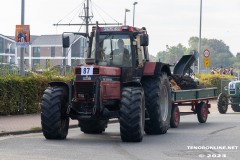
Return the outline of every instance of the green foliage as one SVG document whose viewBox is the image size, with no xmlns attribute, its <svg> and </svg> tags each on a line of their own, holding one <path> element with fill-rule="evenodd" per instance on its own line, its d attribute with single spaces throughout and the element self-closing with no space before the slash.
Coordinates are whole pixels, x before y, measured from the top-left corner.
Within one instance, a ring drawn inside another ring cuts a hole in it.
<svg viewBox="0 0 240 160">
<path fill-rule="evenodd" d="M 229 48 L 222 40 L 202 38 L 201 49 L 201 53 L 199 53 L 200 65 L 200 70 L 201 70 L 205 69 L 203 61 L 204 61 L 204 58 L 202 54 L 203 50 L 207 49 L 211 52 L 210 59 L 210 68 L 214 67 L 217 68 L 221 67 L 227 68 L 231 66 L 235 68 L 240 68 L 240 62 L 239 64 L 240 58 L 239 59 L 240 56 L 234 57 Z M 182 45 L 183 44 L 179 44 L 176 46 L 170 46 L 170 48 L 167 44 L 165 51 L 159 51 L 156 56 L 157 61 L 159 58 L 161 62 L 172 64 L 177 62 L 183 55 L 189 54 L 192 50 L 197 50 L 198 52 L 199 38 L 197 37 L 191 37 L 188 42 L 189 47 L 187 48 Z M 150 58 L 154 60 L 154 57 Z"/>
<path fill-rule="evenodd" d="M 201 51 L 202 53 L 205 48 L 209 50 L 211 54 L 210 57 L 210 61 L 211 67 L 213 67 L 217 68 L 221 66 L 225 68 L 231 66 L 233 63 L 233 55 L 230 51 L 228 46 L 221 40 L 213 39 L 208 39 L 204 38 L 203 40 L 202 38 L 202 44 Z M 189 51 L 195 49 L 193 50 L 198 50 L 198 46 L 199 38 L 197 37 L 191 37 L 189 40 L 189 47 L 187 50 Z M 204 68 L 203 63 L 203 57 L 201 52 L 200 55 L 199 53 L 200 59 L 200 69 L 202 69 Z"/>
<path fill-rule="evenodd" d="M 67 83 L 69 82 L 72 77 L 73 76 L 55 76 L 57 75 L 47 76 L 43 75 L 35 74 L 28 75 L 24 77 L 23 78 L 18 75 L 14 75 L 6 74 L 8 75 L 1 76 L 0 79 L 0 114 L 5 115 L 14 114 L 18 114 L 19 112 L 19 105 L 21 100 L 21 96 L 23 98 L 23 102 L 24 112 L 27 113 L 35 113 L 40 112 L 40 105 L 42 96 L 44 91 L 48 85 L 49 81 L 63 81 Z"/>
<path fill-rule="evenodd" d="M 210 74 L 197 74 L 196 76 L 198 79 L 200 83 L 200 86 L 207 87 L 207 88 L 210 87 L 217 87 L 218 91 L 218 95 L 221 91 L 221 81 L 222 79 L 226 80 L 230 80 L 234 78 L 234 77 L 230 75 Z"/>
<path fill-rule="evenodd" d="M 161 62 L 172 64 L 176 63 L 186 52 L 187 49 L 181 44 L 176 45 L 178 46 L 170 46 L 172 47 L 166 46 L 166 51 L 159 52 L 157 53 L 157 57 L 155 58 L 160 59 Z"/>
</svg>

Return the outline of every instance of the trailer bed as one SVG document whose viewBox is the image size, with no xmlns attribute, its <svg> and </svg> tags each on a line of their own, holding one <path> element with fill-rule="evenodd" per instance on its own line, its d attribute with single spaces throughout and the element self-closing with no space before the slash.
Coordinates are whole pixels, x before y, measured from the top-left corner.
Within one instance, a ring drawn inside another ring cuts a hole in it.
<svg viewBox="0 0 240 160">
<path fill-rule="evenodd" d="M 208 114 L 210 113 L 208 109 L 209 108 L 211 108 L 211 104 L 209 104 L 209 100 L 218 98 L 217 97 L 217 89 L 215 86 L 214 88 L 210 88 L 196 89 L 186 90 L 172 91 L 172 108 L 170 124 L 171 127 L 174 128 L 178 127 L 178 126 L 180 122 L 180 114 L 182 115 L 197 114 L 198 121 L 201 123 L 205 123 L 207 120 Z M 180 112 L 179 106 L 191 106 L 191 112 Z"/>
<path fill-rule="evenodd" d="M 217 88 L 213 87 L 213 88 L 194 89 L 189 90 L 185 90 L 173 91 L 172 94 L 172 100 L 175 102 L 190 102 L 196 100 L 205 100 L 216 99 L 217 97 Z"/>
</svg>

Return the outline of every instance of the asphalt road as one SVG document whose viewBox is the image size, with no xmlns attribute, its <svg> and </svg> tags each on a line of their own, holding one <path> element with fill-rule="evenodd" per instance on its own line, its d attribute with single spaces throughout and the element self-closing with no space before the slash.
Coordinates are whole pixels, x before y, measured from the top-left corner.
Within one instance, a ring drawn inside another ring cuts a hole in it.
<svg viewBox="0 0 240 160">
<path fill-rule="evenodd" d="M 240 156 L 240 113 L 235 113 L 230 110 L 227 114 L 221 115 L 212 107 L 207 123 L 203 124 L 198 123 L 196 115 L 181 116 L 181 122 L 179 128 L 173 129 L 169 129 L 167 134 L 163 135 L 157 135 L 153 136 L 147 135 L 144 136 L 143 142 L 139 143 L 125 143 L 121 142 L 119 127 L 118 123 L 109 125 L 105 133 L 100 135 L 91 135 L 83 134 L 78 128 L 70 129 L 66 140 L 46 140 L 41 133 L 14 136 L 0 137 L 0 160 L 45 160 L 49 159 L 58 160 L 126 160 L 181 160 L 208 159 L 215 159 L 238 160 Z"/>
</svg>

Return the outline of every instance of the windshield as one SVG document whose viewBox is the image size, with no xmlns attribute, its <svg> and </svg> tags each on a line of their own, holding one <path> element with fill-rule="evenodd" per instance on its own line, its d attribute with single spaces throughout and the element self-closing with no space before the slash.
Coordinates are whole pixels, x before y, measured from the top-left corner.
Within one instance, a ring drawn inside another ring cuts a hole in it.
<svg viewBox="0 0 240 160">
<path fill-rule="evenodd" d="M 117 35 L 109 34 L 107 35 L 100 35 L 99 38 L 99 52 L 100 56 L 99 65 L 110 66 L 129 67 L 133 66 L 132 65 L 131 54 L 131 45 L 130 36 L 128 35 Z M 92 47 L 92 51 L 91 58 L 95 58 L 95 53 L 94 55 L 95 49 L 95 42 L 94 40 Z"/>
</svg>

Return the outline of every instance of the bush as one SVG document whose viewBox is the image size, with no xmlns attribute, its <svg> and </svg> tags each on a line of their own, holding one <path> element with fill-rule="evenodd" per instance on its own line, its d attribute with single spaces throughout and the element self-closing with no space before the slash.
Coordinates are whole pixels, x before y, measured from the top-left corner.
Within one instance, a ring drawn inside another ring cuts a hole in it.
<svg viewBox="0 0 240 160">
<path fill-rule="evenodd" d="M 218 95 L 221 91 L 221 80 L 232 80 L 234 77 L 230 75 L 226 75 L 222 74 L 224 75 L 216 74 L 197 74 L 196 77 L 197 77 L 199 81 L 201 86 L 208 87 L 217 87 L 217 89 Z"/>
<path fill-rule="evenodd" d="M 40 105 L 43 92 L 46 88 L 47 87 L 49 82 L 52 81 L 60 81 L 69 82 L 72 77 L 73 76 L 67 76 L 65 77 L 61 76 L 57 76 L 53 74 L 48 74 L 44 75 L 34 74 L 35 73 L 23 77 L 23 78 L 18 75 L 10 74 L 5 75 L 0 77 L 0 115 L 19 114 L 20 112 L 19 108 L 20 106 L 21 98 L 22 96 L 22 100 L 24 109 L 24 113 L 37 113 L 41 111 Z"/>
<path fill-rule="evenodd" d="M 59 76 L 52 71 L 47 71 L 43 74 L 37 74 L 33 73 L 26 76 L 22 78 L 18 75 L 14 74 L 8 74 L 0 76 L 0 115 L 18 114 L 20 113 L 19 106 L 20 106 L 21 98 L 22 96 L 23 105 L 24 109 L 24 113 L 39 113 L 41 109 L 40 106 L 42 96 L 44 91 L 47 87 L 49 82 L 54 81 L 62 81 L 68 83 L 73 77 L 71 73 L 66 76 Z M 208 74 L 197 74 L 196 76 L 199 80 L 201 86 L 206 87 L 218 87 L 218 95 L 221 90 L 221 79 L 230 80 L 234 78 L 230 75 Z"/>
</svg>

